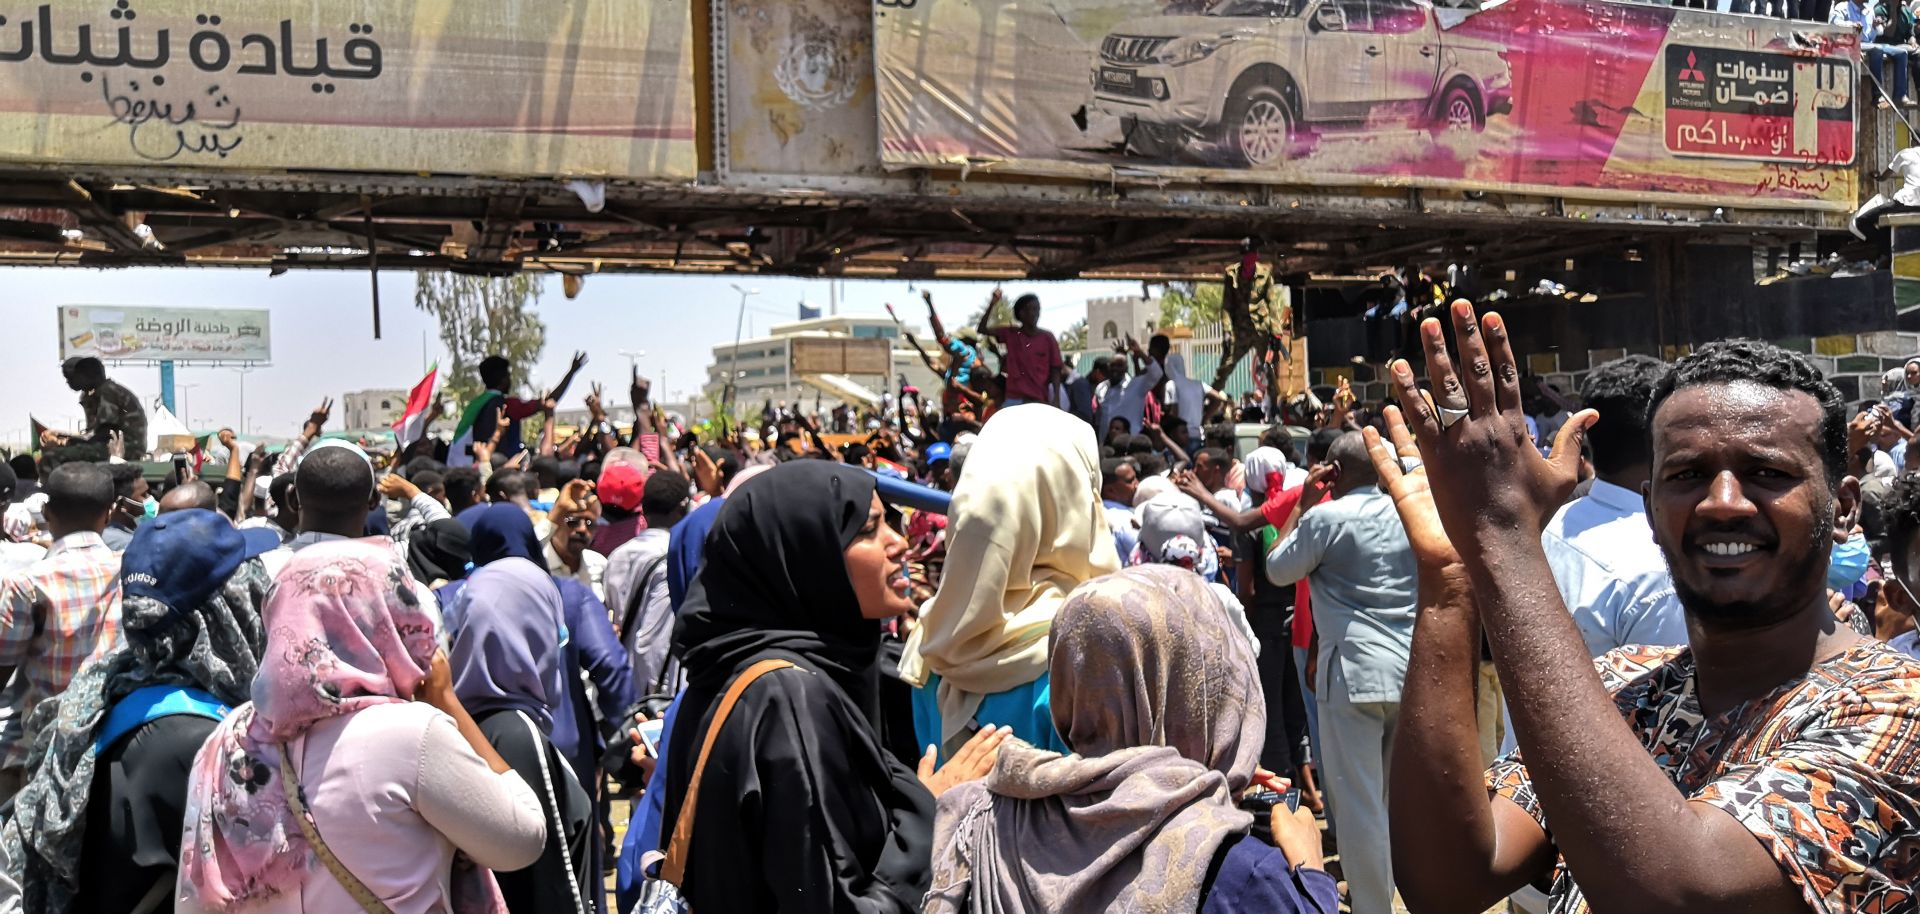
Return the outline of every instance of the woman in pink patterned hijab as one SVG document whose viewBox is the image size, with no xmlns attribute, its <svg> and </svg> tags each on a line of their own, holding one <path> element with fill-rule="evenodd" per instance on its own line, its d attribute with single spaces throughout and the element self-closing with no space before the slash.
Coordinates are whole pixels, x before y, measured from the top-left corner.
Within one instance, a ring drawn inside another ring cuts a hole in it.
<svg viewBox="0 0 1920 914">
<path fill-rule="evenodd" d="M 398 914 L 407 910 L 504 911 L 492 874 L 452 855 L 455 847 L 492 866 L 510 870 L 533 860 L 544 841 L 544 823 L 531 791 L 487 745 L 464 737 L 472 723 L 453 695 L 444 657 L 437 657 L 435 621 L 422 609 L 407 570 L 380 546 L 346 540 L 303 548 L 278 577 L 265 607 L 266 649 L 248 702 L 229 715 L 198 752 L 190 777 L 177 899 L 183 911 L 356 910 L 354 892 L 322 865 L 291 808 L 281 774 L 283 752 L 289 755 L 319 835 L 348 872 Z M 465 821 L 453 822 L 437 797 L 453 789 L 481 789 Z M 424 882 L 396 901 L 385 882 Z"/>
</svg>

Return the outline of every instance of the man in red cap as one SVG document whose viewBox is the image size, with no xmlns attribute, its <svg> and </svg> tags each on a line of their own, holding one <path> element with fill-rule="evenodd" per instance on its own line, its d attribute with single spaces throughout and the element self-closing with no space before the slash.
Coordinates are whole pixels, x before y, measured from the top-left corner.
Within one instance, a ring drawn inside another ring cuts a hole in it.
<svg viewBox="0 0 1920 914">
<path fill-rule="evenodd" d="M 611 556 L 615 550 L 634 538 L 646 526 L 644 517 L 639 513 L 646 475 L 634 465 L 616 461 L 605 465 L 596 485 L 596 491 L 603 510 L 603 522 L 598 527 L 593 537 L 591 549 L 601 555 Z"/>
</svg>

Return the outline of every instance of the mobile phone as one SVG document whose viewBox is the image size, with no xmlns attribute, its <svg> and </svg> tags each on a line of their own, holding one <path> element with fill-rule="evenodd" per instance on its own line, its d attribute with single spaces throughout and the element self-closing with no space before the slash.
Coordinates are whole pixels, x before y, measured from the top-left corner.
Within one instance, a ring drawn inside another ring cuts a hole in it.
<svg viewBox="0 0 1920 914">
<path fill-rule="evenodd" d="M 1274 808 L 1284 805 L 1290 814 L 1298 810 L 1301 794 L 1297 787 L 1290 786 L 1283 792 L 1261 787 L 1252 790 L 1242 796 L 1237 807 L 1252 814 L 1254 819 L 1250 830 L 1253 836 L 1271 844 L 1273 839 L 1269 817 Z"/>
<path fill-rule="evenodd" d="M 664 719 L 655 719 L 639 724 L 636 729 L 649 754 L 657 758 L 659 756 L 658 743 L 663 730 Z"/>
</svg>

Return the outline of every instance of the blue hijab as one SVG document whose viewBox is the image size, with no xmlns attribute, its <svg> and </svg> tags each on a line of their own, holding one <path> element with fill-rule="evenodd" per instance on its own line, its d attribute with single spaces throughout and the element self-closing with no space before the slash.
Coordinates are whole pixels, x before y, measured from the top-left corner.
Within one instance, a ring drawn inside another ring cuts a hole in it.
<svg viewBox="0 0 1920 914">
<path fill-rule="evenodd" d="M 520 557 L 507 557 L 475 570 L 458 593 L 459 625 L 453 631 L 449 660 L 456 693 L 464 707 L 477 716 L 491 711 L 516 710 L 528 714 L 544 733 L 553 729 L 553 708 L 567 699 L 562 647 L 564 620 L 560 592 L 544 569 Z"/>
<path fill-rule="evenodd" d="M 544 568 L 544 552 L 531 521 L 525 511 L 517 505 L 503 503 L 489 505 L 477 512 L 471 525 L 472 532 L 470 545 L 473 565 L 477 568 L 507 557 L 522 558 Z"/>
<path fill-rule="evenodd" d="M 677 613 L 685 601 L 689 588 L 698 574 L 703 560 L 706 540 L 725 501 L 725 497 L 715 497 L 696 509 L 671 528 L 667 557 L 667 578 L 671 608 Z"/>
</svg>

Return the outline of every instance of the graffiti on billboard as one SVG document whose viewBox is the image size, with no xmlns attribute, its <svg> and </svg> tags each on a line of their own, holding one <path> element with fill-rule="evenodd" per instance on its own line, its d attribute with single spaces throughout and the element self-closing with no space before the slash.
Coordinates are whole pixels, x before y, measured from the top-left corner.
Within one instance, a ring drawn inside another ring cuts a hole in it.
<svg viewBox="0 0 1920 914">
<path fill-rule="evenodd" d="M 1597 0 L 1507 0 L 1460 10 L 1419 0 L 1068 0 L 1036 5 L 987 0 L 919 0 L 875 4 L 882 160 L 889 167 L 932 167 L 1034 174 L 1111 175 L 1136 170 L 1178 178 L 1300 184 L 1419 186 L 1625 199 L 1731 200 L 1743 205 L 1844 210 L 1855 204 L 1854 149 L 1858 42 L 1855 33 L 1825 25 Z"/>
<path fill-rule="evenodd" d="M 691 179 L 695 171 L 690 0 L 655 0 L 635 15 L 632 5 L 606 0 L 540 6 L 504 0 L 261 0 L 215 14 L 182 0 L 119 0 L 98 4 L 11 5 L 0 0 L 0 161 L 209 168 L 328 169 L 387 172 Z"/>
</svg>

